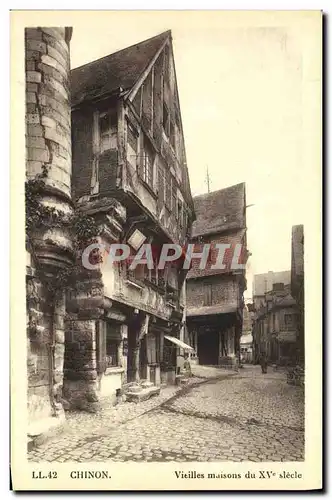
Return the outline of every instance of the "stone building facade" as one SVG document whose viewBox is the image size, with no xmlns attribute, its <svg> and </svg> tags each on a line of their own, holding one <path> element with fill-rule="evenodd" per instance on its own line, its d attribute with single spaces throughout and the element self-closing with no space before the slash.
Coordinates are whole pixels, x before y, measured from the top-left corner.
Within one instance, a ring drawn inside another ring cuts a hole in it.
<svg viewBox="0 0 332 500">
<path fill-rule="evenodd" d="M 275 283 L 272 290 L 266 293 L 264 301 L 256 310 L 255 314 L 254 335 L 254 340 L 256 347 L 255 353 L 257 362 L 261 353 L 266 353 L 268 363 L 282 365 L 294 365 L 296 356 L 296 343 L 298 335 L 298 315 L 295 301 L 290 292 L 290 285 L 285 286 L 283 283 Z"/>
<path fill-rule="evenodd" d="M 133 271 L 128 260 L 117 265 L 108 265 L 108 253 L 113 243 L 128 244 L 134 254 L 144 242 L 152 245 L 154 260 L 158 261 L 162 245 L 176 243 L 184 247 L 194 215 L 185 152 L 171 35 L 169 31 L 150 39 L 73 70 L 71 74 L 72 92 L 72 137 L 73 167 L 72 192 L 77 210 L 96 221 L 99 229 L 96 239 L 108 250 L 97 270 L 82 274 L 81 281 L 84 286 L 69 297 L 67 311 L 64 396 L 71 406 L 94 410 L 102 397 L 116 397 L 124 384 L 144 379 L 157 386 L 175 381 L 177 345 L 164 336 L 180 339 L 184 323 L 186 272 L 174 265 L 161 270 L 140 265 Z"/>
<path fill-rule="evenodd" d="M 63 368 L 65 345 L 64 321 L 65 315 L 65 289 L 60 290 L 54 295 L 46 285 L 72 264 L 74 254 L 70 235 L 62 227 L 32 223 L 40 211 L 50 214 L 58 210 L 68 214 L 72 213 L 71 188 L 71 139 L 70 94 L 69 90 L 70 70 L 69 45 L 71 34 L 71 28 L 30 28 L 25 30 L 26 131 L 26 171 L 27 237 L 26 241 L 27 257 L 26 277 L 27 295 L 27 349 L 29 434 L 32 436 L 58 423 L 64 417 L 62 403 Z"/>
<path fill-rule="evenodd" d="M 211 248 L 207 265 L 201 270 L 199 259 L 193 260 L 192 267 L 187 276 L 187 314 L 188 342 L 197 350 L 199 364 L 218 365 L 237 365 L 240 353 L 240 338 L 242 331 L 243 294 L 246 288 L 245 267 L 247 256 L 245 183 L 195 197 L 194 202 L 196 218 L 192 228 L 192 240 L 195 244 L 195 251 L 199 252 L 205 244 L 210 244 Z M 214 269 L 218 257 L 217 244 L 230 245 L 224 255 L 223 264 L 224 268 Z M 240 253 L 236 255 L 239 249 Z"/>
<path fill-rule="evenodd" d="M 276 271 L 278 272 L 270 271 L 266 273 L 256 274 L 255 273 L 253 281 L 253 303 L 254 309 L 259 309 L 260 305 L 264 303 L 266 293 L 272 290 L 275 283 L 284 283 L 285 286 L 288 286 L 291 282 L 291 273 L 290 269 L 285 271 Z"/>
<path fill-rule="evenodd" d="M 144 242 L 151 244 L 154 263 L 157 264 L 163 243 L 176 243 L 185 246 L 194 216 L 186 159 L 171 36 L 169 31 L 70 72 L 69 45 L 72 33 L 71 28 L 28 28 L 25 33 L 26 89 L 26 182 L 27 324 L 29 436 L 37 436 L 62 422 L 65 409 L 74 408 L 97 412 L 103 397 L 115 402 L 125 383 L 142 379 L 157 387 L 175 381 L 177 356 L 185 322 L 185 271 L 181 265 L 183 256 L 163 270 L 141 265 L 132 270 L 130 266 L 132 256 L 117 265 L 107 263 L 112 244 L 128 244 L 134 255 Z M 83 256 L 90 244 L 102 245 L 104 250 L 88 252 L 88 268 L 83 263 Z"/>
</svg>

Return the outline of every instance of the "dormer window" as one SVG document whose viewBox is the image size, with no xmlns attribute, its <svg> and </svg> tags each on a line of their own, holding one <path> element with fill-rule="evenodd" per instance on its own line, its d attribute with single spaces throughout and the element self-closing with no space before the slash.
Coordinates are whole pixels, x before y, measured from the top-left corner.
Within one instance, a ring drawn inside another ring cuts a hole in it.
<svg viewBox="0 0 332 500">
<path fill-rule="evenodd" d="M 112 149 L 117 149 L 117 115 L 115 111 L 107 112 L 100 113 L 99 118 L 100 147 L 100 152 L 102 153 L 105 151 Z"/>
</svg>

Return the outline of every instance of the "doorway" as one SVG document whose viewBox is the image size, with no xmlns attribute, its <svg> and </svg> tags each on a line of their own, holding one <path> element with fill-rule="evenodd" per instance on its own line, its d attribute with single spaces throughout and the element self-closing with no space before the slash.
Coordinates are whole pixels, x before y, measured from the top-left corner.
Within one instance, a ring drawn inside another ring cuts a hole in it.
<svg viewBox="0 0 332 500">
<path fill-rule="evenodd" d="M 199 364 L 202 365 L 218 365 L 219 357 L 219 335 L 218 331 L 213 330 L 206 332 L 198 332 L 197 344 Z"/>
</svg>

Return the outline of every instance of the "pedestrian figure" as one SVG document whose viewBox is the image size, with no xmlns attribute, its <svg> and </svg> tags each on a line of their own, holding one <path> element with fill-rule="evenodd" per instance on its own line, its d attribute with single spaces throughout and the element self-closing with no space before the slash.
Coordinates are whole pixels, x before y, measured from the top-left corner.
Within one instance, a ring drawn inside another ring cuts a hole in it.
<svg viewBox="0 0 332 500">
<path fill-rule="evenodd" d="M 185 353 L 184 356 L 185 360 L 183 366 L 183 370 L 188 377 L 190 377 L 192 376 L 191 367 L 189 359 L 189 357 L 188 353 Z"/>
<path fill-rule="evenodd" d="M 267 373 L 267 360 L 266 355 L 263 351 L 260 355 L 260 364 L 262 372 L 263 373 Z"/>
</svg>

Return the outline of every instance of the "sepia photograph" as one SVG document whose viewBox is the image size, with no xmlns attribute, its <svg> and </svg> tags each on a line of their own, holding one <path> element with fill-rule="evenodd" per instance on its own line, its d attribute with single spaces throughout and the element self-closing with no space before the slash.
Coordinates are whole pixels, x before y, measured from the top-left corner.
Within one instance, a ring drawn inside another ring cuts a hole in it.
<svg viewBox="0 0 332 500">
<path fill-rule="evenodd" d="M 20 40 L 15 43 L 24 63 L 19 78 L 24 94 L 25 135 L 19 138 L 25 146 L 25 163 L 11 167 L 21 171 L 25 251 L 25 304 L 21 305 L 24 333 L 19 338 L 22 376 L 22 452 L 29 465 L 35 488 L 58 479 L 57 465 L 71 463 L 67 478 L 74 490 L 80 480 L 111 480 L 115 464 L 172 464 L 172 481 L 193 480 L 185 489 L 200 489 L 197 479 L 210 479 L 209 489 L 222 489 L 227 480 L 269 479 L 280 482 L 279 489 L 295 489 L 305 479 L 301 467 L 308 463 L 308 421 L 309 391 L 320 393 L 321 319 L 317 310 L 316 331 L 311 310 L 317 302 L 307 300 L 307 273 L 316 273 L 316 293 L 320 296 L 320 268 L 312 253 L 312 239 L 321 253 L 321 57 L 322 13 L 318 11 L 278 12 L 136 11 L 64 12 L 57 22 L 56 10 L 40 22 L 36 11 L 20 17 Z M 316 377 L 309 371 L 315 355 Z M 199 469 L 205 462 L 214 463 L 214 468 Z M 316 485 L 321 458 L 318 446 Z M 15 11 L 12 18 L 12 37 L 15 29 Z M 317 417 L 322 412 L 316 399 Z"/>
</svg>

